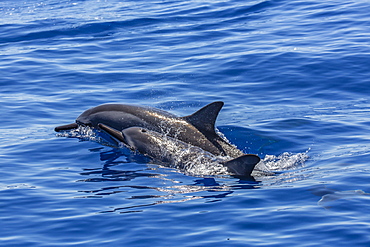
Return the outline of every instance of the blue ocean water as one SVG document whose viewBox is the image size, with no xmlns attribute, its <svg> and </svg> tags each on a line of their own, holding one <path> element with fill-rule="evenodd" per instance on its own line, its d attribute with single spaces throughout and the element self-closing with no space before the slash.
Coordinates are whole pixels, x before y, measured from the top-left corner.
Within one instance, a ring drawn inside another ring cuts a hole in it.
<svg viewBox="0 0 370 247">
<path fill-rule="evenodd" d="M 370 216 L 370 140 L 369 136 L 370 114 L 370 37 L 369 1 L 288 1 L 280 0 L 240 1 L 175 1 L 57 0 L 43 1 L 34 0 L 16 1 L 0 1 L 0 97 L 1 109 L 0 142 L 0 246 L 206 246 L 365 246 L 369 246 Z M 245 181 L 229 176 L 191 176 L 179 170 L 161 166 L 139 156 L 133 156 L 126 151 L 103 145 L 92 138 L 68 138 L 55 134 L 54 126 L 71 123 L 86 109 L 105 103 L 135 104 L 156 107 L 181 116 L 190 114 L 206 104 L 219 100 L 226 102 L 217 120 L 217 129 L 244 152 L 259 154 L 269 168 L 278 171 L 275 175 L 255 176 L 256 182 Z"/>
</svg>

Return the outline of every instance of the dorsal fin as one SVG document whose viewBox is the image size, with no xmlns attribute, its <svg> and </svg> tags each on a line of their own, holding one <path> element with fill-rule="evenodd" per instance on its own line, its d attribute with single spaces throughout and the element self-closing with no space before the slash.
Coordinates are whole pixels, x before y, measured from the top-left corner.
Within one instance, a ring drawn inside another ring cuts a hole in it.
<svg viewBox="0 0 370 247">
<path fill-rule="evenodd" d="M 247 154 L 242 156 L 235 159 L 229 161 L 224 164 L 228 169 L 229 171 L 235 175 L 244 176 L 251 176 L 251 174 L 253 170 L 256 165 L 260 160 L 260 158 L 256 155 L 251 154 Z"/>
<path fill-rule="evenodd" d="M 182 117 L 182 119 L 183 119 L 190 123 L 195 127 L 201 132 L 204 134 L 216 134 L 215 131 L 215 123 L 218 115 L 220 111 L 224 104 L 224 103 L 220 101 L 216 101 L 205 106 L 191 115 Z"/>
</svg>

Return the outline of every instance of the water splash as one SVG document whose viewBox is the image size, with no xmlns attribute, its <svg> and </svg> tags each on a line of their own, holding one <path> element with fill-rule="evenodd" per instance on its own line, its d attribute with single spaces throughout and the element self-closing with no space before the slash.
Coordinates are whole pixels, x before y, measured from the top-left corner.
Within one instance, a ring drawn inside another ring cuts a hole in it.
<svg viewBox="0 0 370 247">
<path fill-rule="evenodd" d="M 107 135 L 103 135 L 103 133 L 96 130 L 88 126 L 83 126 L 79 125 L 78 128 L 66 131 L 60 132 L 59 132 L 55 135 L 58 137 L 77 138 L 82 141 L 92 141 L 100 144 L 105 146 L 114 147 L 118 147 L 117 143 L 111 138 Z"/>
<path fill-rule="evenodd" d="M 177 145 L 173 138 L 161 138 L 162 145 L 160 151 L 162 154 L 162 159 L 153 161 L 153 163 L 167 167 L 175 168 L 188 175 L 195 176 L 231 175 L 226 167 L 222 163 L 232 159 L 231 157 L 217 156 L 211 154 L 198 147 L 192 146 L 185 147 Z M 257 177 L 274 175 L 276 172 L 290 170 L 303 165 L 308 158 L 308 151 L 301 153 L 295 153 L 285 152 L 277 156 L 273 155 L 266 155 L 257 165 L 252 175 Z M 77 138 L 84 141 L 93 141 L 105 146 L 123 148 L 127 148 L 122 144 L 113 144 L 114 141 L 108 136 L 106 136 L 101 132 L 86 126 L 80 126 L 76 129 L 59 133 L 56 135 L 60 137 Z M 227 139 L 223 136 L 226 141 Z"/>
<path fill-rule="evenodd" d="M 307 173 L 307 169 L 300 169 L 304 167 L 304 163 L 309 159 L 308 153 L 309 149 L 305 152 L 299 153 L 295 153 L 285 152 L 277 156 L 273 155 L 266 155 L 255 168 L 252 174 L 260 183 L 262 187 L 276 186 L 280 186 L 283 184 L 292 183 L 298 181 L 305 180 L 313 174 Z"/>
<path fill-rule="evenodd" d="M 303 165 L 305 161 L 309 158 L 308 154 L 309 150 L 305 151 L 307 152 L 299 153 L 295 153 L 285 152 L 277 156 L 273 155 L 266 155 L 265 158 L 260 161 L 255 168 L 256 170 L 264 172 L 268 172 L 283 171 L 293 169 Z"/>
<path fill-rule="evenodd" d="M 79 125 L 78 128 L 60 132 L 59 132 L 55 135 L 59 137 L 78 138 L 83 139 L 90 140 L 94 141 L 94 139 L 96 136 L 96 135 L 95 131 L 91 128 L 87 126 L 83 126 Z"/>
</svg>

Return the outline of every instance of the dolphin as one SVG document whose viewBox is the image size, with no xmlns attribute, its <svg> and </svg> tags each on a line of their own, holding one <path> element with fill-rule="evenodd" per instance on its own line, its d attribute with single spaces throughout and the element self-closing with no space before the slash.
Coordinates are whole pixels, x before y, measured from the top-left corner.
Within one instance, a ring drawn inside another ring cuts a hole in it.
<svg viewBox="0 0 370 247">
<path fill-rule="evenodd" d="M 226 167 L 228 174 L 245 177 L 251 177 L 251 174 L 254 168 L 261 159 L 256 155 L 250 154 L 246 154 L 237 158 L 226 160 L 211 154 L 198 147 L 189 144 L 155 131 L 152 131 L 142 127 L 131 127 L 120 131 L 103 124 L 97 124 L 100 128 L 132 150 L 148 156 L 154 160 L 164 164 L 169 164 L 173 167 L 186 170 L 198 164 L 206 165 L 211 167 L 219 165 Z M 197 172 L 202 172 L 198 168 Z"/>
<path fill-rule="evenodd" d="M 104 124 L 120 131 L 130 127 L 141 127 L 164 134 L 195 146 L 197 146 L 215 155 L 229 156 L 235 158 L 242 156 L 243 152 L 216 133 L 215 128 L 215 121 L 224 103 L 219 101 L 209 104 L 192 114 L 184 117 L 180 117 L 162 110 L 150 107 L 145 107 L 121 104 L 104 104 L 89 109 L 84 112 L 77 118 L 75 123 L 56 127 L 55 130 L 57 132 L 65 130 L 75 129 L 81 126 L 89 126 L 93 128 L 98 128 L 99 123 Z"/>
</svg>

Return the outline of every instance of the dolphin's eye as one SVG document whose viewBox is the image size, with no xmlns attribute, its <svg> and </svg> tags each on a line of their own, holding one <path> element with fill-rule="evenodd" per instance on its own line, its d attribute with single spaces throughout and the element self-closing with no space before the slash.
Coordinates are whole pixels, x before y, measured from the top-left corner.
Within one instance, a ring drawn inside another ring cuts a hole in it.
<svg viewBox="0 0 370 247">
<path fill-rule="evenodd" d="M 148 132 L 144 129 L 141 129 L 142 134 L 143 133 L 144 133 Z"/>
</svg>

